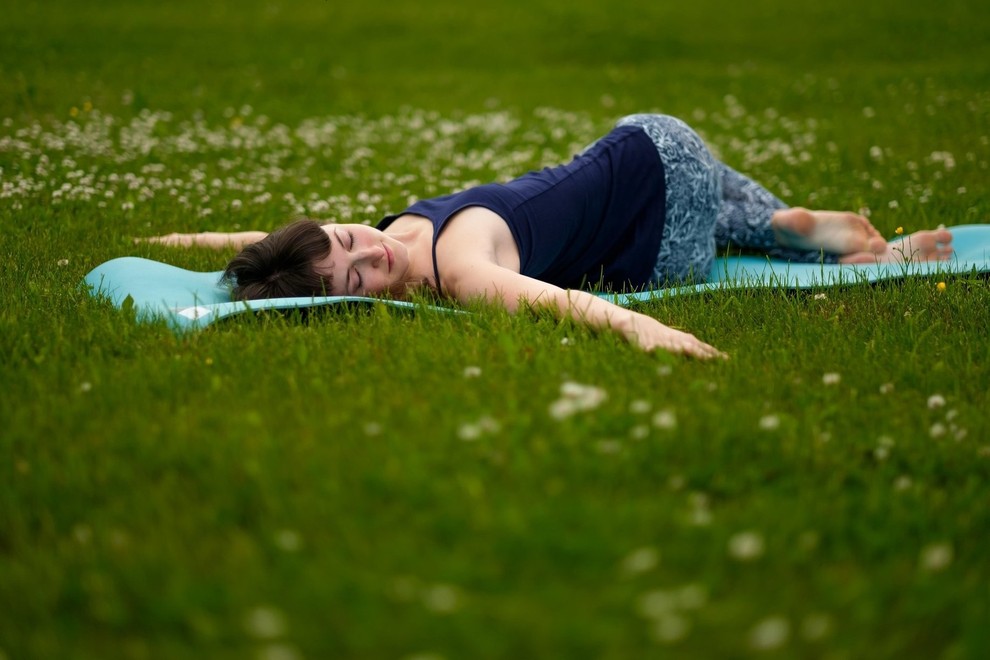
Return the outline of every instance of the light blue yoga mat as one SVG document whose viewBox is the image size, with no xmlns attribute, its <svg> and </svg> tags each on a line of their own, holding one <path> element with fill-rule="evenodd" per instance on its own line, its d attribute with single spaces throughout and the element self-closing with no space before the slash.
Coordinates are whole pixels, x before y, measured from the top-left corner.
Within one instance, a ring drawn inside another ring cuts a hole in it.
<svg viewBox="0 0 990 660">
<path fill-rule="evenodd" d="M 134 257 L 122 257 L 104 263 L 86 275 L 84 282 L 93 294 L 107 297 L 118 308 L 132 303 L 139 319 L 163 318 L 174 328 L 181 331 L 201 328 L 223 318 L 248 311 L 294 309 L 327 306 L 343 303 L 375 303 L 410 309 L 423 308 L 413 303 L 351 296 L 301 297 L 232 302 L 228 290 L 218 284 L 221 272 L 194 272 L 152 260 Z M 949 228 L 953 235 L 954 256 L 948 261 L 897 264 L 846 265 L 791 263 L 756 256 L 722 257 L 715 260 L 707 283 L 624 294 L 598 294 L 622 306 L 670 296 L 725 289 L 764 287 L 801 289 L 873 282 L 910 276 L 990 271 L 990 225 L 962 225 Z M 432 310 L 453 311 L 440 307 L 425 307 Z"/>
</svg>

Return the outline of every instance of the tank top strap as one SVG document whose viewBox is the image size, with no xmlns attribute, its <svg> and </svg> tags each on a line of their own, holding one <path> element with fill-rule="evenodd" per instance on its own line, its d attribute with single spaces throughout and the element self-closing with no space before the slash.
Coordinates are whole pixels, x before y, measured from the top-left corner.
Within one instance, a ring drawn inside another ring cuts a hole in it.
<svg viewBox="0 0 990 660">
<path fill-rule="evenodd" d="M 437 261 L 436 249 L 437 237 L 438 232 L 435 232 L 432 248 L 433 270 L 434 271 L 436 290 L 438 295 L 443 297 L 443 293 L 441 285 Z"/>
</svg>

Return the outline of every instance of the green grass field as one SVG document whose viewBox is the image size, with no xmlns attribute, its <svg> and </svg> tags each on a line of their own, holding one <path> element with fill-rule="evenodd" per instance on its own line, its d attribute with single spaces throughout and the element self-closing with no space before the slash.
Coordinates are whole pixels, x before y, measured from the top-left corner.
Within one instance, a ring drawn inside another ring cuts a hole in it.
<svg viewBox="0 0 990 660">
<path fill-rule="evenodd" d="M 54 0 L 5 6 L 0 31 L 0 489 L 0 658 L 594 658 L 686 657 L 981 658 L 990 654 L 990 428 L 990 289 L 986 278 L 966 275 L 812 291 L 732 291 L 651 303 L 642 309 L 727 351 L 733 359 L 719 365 L 640 353 L 618 340 L 545 318 L 480 309 L 468 317 L 377 309 L 235 320 L 180 338 L 162 324 L 141 324 L 78 287 L 91 267 L 116 256 L 140 255 L 199 270 L 218 270 L 229 255 L 132 244 L 132 237 L 175 231 L 271 229 L 297 214 L 370 223 L 416 198 L 566 160 L 623 114 L 649 109 L 685 117 L 729 164 L 749 173 L 796 206 L 865 209 L 881 231 L 990 221 L 990 5 L 973 0 L 792 3 L 783 0 L 607 3 L 588 0 L 507 2 L 261 1 L 76 3 Z M 576 413 L 557 402 L 570 396 L 586 404 Z"/>
</svg>

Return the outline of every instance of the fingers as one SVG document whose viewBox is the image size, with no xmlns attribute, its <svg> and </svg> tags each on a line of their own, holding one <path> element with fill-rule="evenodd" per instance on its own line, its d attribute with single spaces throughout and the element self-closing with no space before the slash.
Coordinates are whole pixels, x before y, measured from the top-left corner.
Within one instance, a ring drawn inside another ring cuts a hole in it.
<svg viewBox="0 0 990 660">
<path fill-rule="evenodd" d="M 728 355 L 713 346 L 702 341 L 688 333 L 678 333 L 681 335 L 673 338 L 668 342 L 662 343 L 656 348 L 661 348 L 671 353 L 683 355 L 698 359 L 728 359 Z"/>
<path fill-rule="evenodd" d="M 725 353 L 706 343 L 696 340 L 695 344 L 688 347 L 681 353 L 698 359 L 720 359 L 727 360 L 729 356 Z"/>
<path fill-rule="evenodd" d="M 675 329 L 665 325 L 648 316 L 636 315 L 632 318 L 638 322 L 631 331 L 625 335 L 629 341 L 644 350 L 650 352 L 660 349 L 674 354 L 683 355 L 698 359 L 727 359 L 727 354 L 700 340 L 692 334 Z"/>
</svg>

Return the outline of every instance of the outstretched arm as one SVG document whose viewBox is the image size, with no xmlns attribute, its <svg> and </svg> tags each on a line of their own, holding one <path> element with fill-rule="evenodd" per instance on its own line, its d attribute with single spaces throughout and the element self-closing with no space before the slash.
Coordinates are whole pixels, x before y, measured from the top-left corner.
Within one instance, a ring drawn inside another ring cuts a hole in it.
<svg viewBox="0 0 990 660">
<path fill-rule="evenodd" d="M 631 343 L 647 351 L 661 349 L 672 353 L 707 359 L 718 357 L 727 358 L 726 354 L 688 333 L 671 328 L 648 316 L 620 307 L 587 292 L 578 290 L 566 290 L 520 274 L 490 262 L 476 263 L 465 261 L 448 268 L 444 288 L 462 302 L 480 298 L 503 305 L 514 313 L 522 303 L 548 308 L 559 318 L 569 318 L 593 328 L 614 331 Z"/>
<path fill-rule="evenodd" d="M 257 231 L 246 231 L 242 232 L 212 232 L 190 233 L 174 233 L 158 236 L 134 239 L 137 244 L 142 242 L 179 247 L 189 247 L 193 246 L 213 248 L 218 250 L 230 248 L 238 250 L 249 244 L 260 241 L 267 236 L 267 232 Z"/>
</svg>

